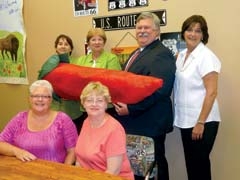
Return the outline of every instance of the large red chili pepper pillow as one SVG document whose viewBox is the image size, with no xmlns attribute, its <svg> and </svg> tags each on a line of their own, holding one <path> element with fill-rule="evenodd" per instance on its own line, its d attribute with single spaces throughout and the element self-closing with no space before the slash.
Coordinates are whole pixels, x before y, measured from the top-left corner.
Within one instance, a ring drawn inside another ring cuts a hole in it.
<svg viewBox="0 0 240 180">
<path fill-rule="evenodd" d="M 71 100 L 78 100 L 82 90 L 89 82 L 94 81 L 98 81 L 107 86 L 108 87 L 112 98 L 112 102 L 122 102 L 128 104 L 133 104 L 138 102 L 142 100 L 146 97 L 150 95 L 155 91 L 162 86 L 163 82 L 161 79 L 153 77 L 133 74 L 133 73 L 123 71 L 113 70 L 98 68 L 85 67 L 71 64 L 64 63 L 60 63 L 57 67 L 43 77 L 43 79 L 48 80 L 53 86 L 55 93 L 59 95 L 60 97 Z"/>
</svg>

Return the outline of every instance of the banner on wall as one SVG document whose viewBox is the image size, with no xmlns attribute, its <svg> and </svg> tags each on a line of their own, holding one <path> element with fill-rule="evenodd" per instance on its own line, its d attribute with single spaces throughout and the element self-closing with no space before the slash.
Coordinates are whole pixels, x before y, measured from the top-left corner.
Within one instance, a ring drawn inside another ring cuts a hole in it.
<svg viewBox="0 0 240 180">
<path fill-rule="evenodd" d="M 0 0 L 0 45 L 0 83 L 21 84 L 28 84 L 27 73 L 25 58 L 25 46 L 26 34 L 24 29 L 23 16 L 22 17 L 23 0 Z"/>
<path fill-rule="evenodd" d="M 97 0 L 73 0 L 73 5 L 74 15 L 75 17 L 80 16 L 96 15 L 98 12 L 98 4 Z"/>
</svg>

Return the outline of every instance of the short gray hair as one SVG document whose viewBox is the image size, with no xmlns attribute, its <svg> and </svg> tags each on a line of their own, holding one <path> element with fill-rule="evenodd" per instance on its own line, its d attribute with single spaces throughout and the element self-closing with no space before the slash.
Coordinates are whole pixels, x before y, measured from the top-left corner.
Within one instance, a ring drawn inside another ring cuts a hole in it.
<svg viewBox="0 0 240 180">
<path fill-rule="evenodd" d="M 51 83 L 46 80 L 35 80 L 37 81 L 33 82 L 29 88 L 29 91 L 31 95 L 35 89 L 39 87 L 44 87 L 48 89 L 49 93 L 49 95 L 53 96 L 52 95 L 53 91 L 53 87 L 52 87 Z"/>
<path fill-rule="evenodd" d="M 138 23 L 140 20 L 147 19 L 152 19 L 155 27 L 154 27 L 159 33 L 160 36 L 160 20 L 158 16 L 154 13 L 150 12 L 142 12 L 137 18 L 136 22 Z"/>
</svg>

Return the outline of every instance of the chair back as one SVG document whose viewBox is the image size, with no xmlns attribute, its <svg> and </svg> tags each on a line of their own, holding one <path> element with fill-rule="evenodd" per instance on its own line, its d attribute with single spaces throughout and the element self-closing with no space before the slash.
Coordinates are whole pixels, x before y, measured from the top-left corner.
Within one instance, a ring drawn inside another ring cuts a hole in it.
<svg viewBox="0 0 240 180">
<path fill-rule="evenodd" d="M 152 138 L 144 136 L 137 135 L 127 134 L 127 154 L 133 170 L 134 174 L 135 175 L 139 176 L 146 177 L 145 179 L 151 178 L 155 176 L 157 171 L 155 158 L 154 155 L 154 142 Z"/>
</svg>

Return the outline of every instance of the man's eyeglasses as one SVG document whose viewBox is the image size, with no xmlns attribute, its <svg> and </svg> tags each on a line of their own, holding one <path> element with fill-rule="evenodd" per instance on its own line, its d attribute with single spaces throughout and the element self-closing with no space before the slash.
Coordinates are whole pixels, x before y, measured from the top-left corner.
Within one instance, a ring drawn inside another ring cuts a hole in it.
<svg viewBox="0 0 240 180">
<path fill-rule="evenodd" d="M 31 95 L 30 97 L 34 99 L 41 99 L 39 98 L 43 99 L 47 100 L 45 99 L 49 99 L 53 96 L 47 95 Z"/>
</svg>

